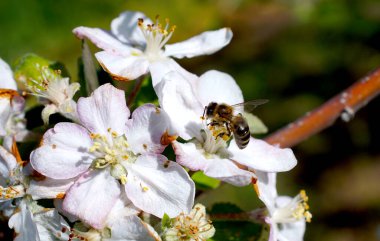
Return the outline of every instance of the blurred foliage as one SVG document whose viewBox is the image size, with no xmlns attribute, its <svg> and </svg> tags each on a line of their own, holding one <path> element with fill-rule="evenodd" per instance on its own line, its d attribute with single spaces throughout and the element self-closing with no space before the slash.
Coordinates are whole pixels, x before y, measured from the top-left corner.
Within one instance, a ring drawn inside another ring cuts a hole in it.
<svg viewBox="0 0 380 241">
<path fill-rule="evenodd" d="M 60 61 L 66 65 L 73 79 L 77 81 L 77 61 L 81 54 L 81 42 L 70 33 L 74 27 L 81 25 L 109 29 L 110 21 L 124 10 L 141 10 L 151 17 L 160 14 L 163 18 L 167 17 L 178 26 L 170 42 L 180 41 L 206 30 L 229 26 L 234 31 L 234 37 L 230 45 L 213 55 L 179 61 L 185 68 L 197 74 L 201 74 L 210 69 L 217 69 L 231 74 L 239 83 L 247 100 L 263 98 L 270 99 L 269 103 L 253 112 L 268 126 L 269 133 L 287 124 L 316 107 L 370 71 L 380 66 L 380 1 L 376 0 L 186 0 L 149 1 L 117 0 L 110 1 L 90 0 L 63 1 L 42 0 L 24 1 L 0 1 L 0 57 L 10 63 L 27 52 L 33 52 L 48 59 Z M 279 175 L 279 194 L 293 196 L 302 188 L 306 189 L 310 197 L 310 206 L 314 217 L 306 232 L 305 240 L 380 240 L 380 191 L 378 187 L 380 150 L 380 120 L 379 111 L 380 101 L 378 97 L 356 114 L 355 118 L 349 123 L 339 121 L 332 127 L 293 148 L 300 163 L 290 172 Z M 239 188 L 223 185 L 198 197 L 199 201 L 209 206 L 220 201 L 236 203 L 246 211 L 260 204 L 252 187 Z M 133 83 L 117 83 L 119 88 L 133 88 Z M 142 101 L 149 97 L 140 95 L 136 98 Z M 101 80 L 108 75 L 103 72 L 99 72 Z M 142 89 L 150 86 L 143 83 Z M 91 45 L 92 52 L 97 50 Z"/>
</svg>

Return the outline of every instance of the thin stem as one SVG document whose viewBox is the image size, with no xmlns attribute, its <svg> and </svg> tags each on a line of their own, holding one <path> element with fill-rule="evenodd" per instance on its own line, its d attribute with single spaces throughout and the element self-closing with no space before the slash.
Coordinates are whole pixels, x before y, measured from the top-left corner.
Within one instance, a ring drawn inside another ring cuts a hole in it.
<svg viewBox="0 0 380 241">
<path fill-rule="evenodd" d="M 278 145 L 281 147 L 291 147 L 296 145 L 302 141 L 330 126 L 340 117 L 345 121 L 349 121 L 359 109 L 367 104 L 372 99 L 379 94 L 380 90 L 380 68 L 379 68 L 334 97 L 321 106 L 305 115 L 294 122 L 279 130 L 265 138 L 268 143 Z"/>
<path fill-rule="evenodd" d="M 132 91 L 129 95 L 128 97 L 127 104 L 128 107 L 131 107 L 132 104 L 141 88 L 143 82 L 145 78 L 145 76 L 142 76 L 137 79 Z"/>
</svg>

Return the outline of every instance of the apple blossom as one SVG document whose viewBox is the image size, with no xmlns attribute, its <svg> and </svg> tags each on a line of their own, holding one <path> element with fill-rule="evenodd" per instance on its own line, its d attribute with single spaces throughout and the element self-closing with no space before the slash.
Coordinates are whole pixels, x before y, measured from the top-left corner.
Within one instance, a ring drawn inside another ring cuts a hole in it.
<svg viewBox="0 0 380 241">
<path fill-rule="evenodd" d="M 133 80 L 150 71 L 152 76 L 153 86 L 159 83 L 163 75 L 171 71 L 177 71 L 190 76 L 194 76 L 181 67 L 169 57 L 181 58 L 186 57 L 190 58 L 196 56 L 214 53 L 228 44 L 232 37 L 232 33 L 230 29 L 224 28 L 214 31 L 209 31 L 193 37 L 185 41 L 173 44 L 166 44 L 174 32 L 175 26 L 169 26 L 169 20 L 164 27 L 158 21 L 158 17 L 154 23 L 141 12 L 126 11 L 111 22 L 111 33 L 98 28 L 78 27 L 72 31 L 80 38 L 87 38 L 100 48 L 104 50 L 95 54 L 96 58 L 105 70 L 118 80 Z"/>
<path fill-rule="evenodd" d="M 301 190 L 300 193 L 293 198 L 286 196 L 278 196 L 276 186 L 276 173 L 255 172 L 258 178 L 257 185 L 259 198 L 265 203 L 268 213 L 264 220 L 270 225 L 269 241 L 302 241 L 306 226 L 306 222 L 310 222 L 312 216 L 310 212 L 308 211 L 309 207 L 307 203 L 308 199 L 304 190 Z"/>
<path fill-rule="evenodd" d="M 177 158 L 177 162 L 189 168 L 194 171 L 201 170 L 207 175 L 230 183 L 236 185 L 241 186 L 249 184 L 255 176 L 253 172 L 239 168 L 236 163 L 244 165 L 250 169 L 275 172 L 287 171 L 293 168 L 297 162 L 291 150 L 278 148 L 251 137 L 249 144 L 245 149 L 240 149 L 233 139 L 228 145 L 228 140 L 218 135 L 220 132 L 219 128 L 214 129 L 205 122 L 202 117 L 205 107 L 211 102 L 224 103 L 231 105 L 243 102 L 242 92 L 231 76 L 217 71 L 208 71 L 192 83 L 183 76 L 176 72 L 172 72 L 166 75 L 163 80 L 156 89 L 161 107 L 167 112 L 171 119 L 173 127 L 183 139 L 188 140 L 185 144 L 175 140 L 172 144 Z"/>
<path fill-rule="evenodd" d="M 206 240 L 210 238 L 214 235 L 215 231 L 211 221 L 207 219 L 205 207 L 201 204 L 196 204 L 189 214 L 182 213 L 178 216 L 172 220 L 170 226 L 164 230 L 163 235 L 165 241 L 197 241 Z"/>
<path fill-rule="evenodd" d="M 181 166 L 160 154 L 166 148 L 161 143 L 161 138 L 164 133 L 170 132 L 169 120 L 166 114 L 161 110 L 149 104 L 137 108 L 129 120 L 130 112 L 126 105 L 124 92 L 106 84 L 96 89 L 90 97 L 78 99 L 78 115 L 81 125 L 73 123 L 59 123 L 45 133 L 42 146 L 31 153 L 31 165 L 40 173 L 52 179 L 61 180 L 69 182 L 74 180 L 74 184 L 66 191 L 62 206 L 64 211 L 77 217 L 98 230 L 105 226 L 106 218 L 115 203 L 119 199 L 123 190 L 135 206 L 144 211 L 161 218 L 165 212 L 174 217 L 181 212 L 190 210 L 194 199 L 194 185 L 187 173 Z"/>
</svg>

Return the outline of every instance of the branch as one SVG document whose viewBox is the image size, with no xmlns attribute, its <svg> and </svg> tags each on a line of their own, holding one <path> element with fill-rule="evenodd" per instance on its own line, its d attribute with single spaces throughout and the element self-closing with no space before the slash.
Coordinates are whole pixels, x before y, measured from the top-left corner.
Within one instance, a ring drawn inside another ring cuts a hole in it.
<svg viewBox="0 0 380 241">
<path fill-rule="evenodd" d="M 330 126 L 340 117 L 345 121 L 349 121 L 359 109 L 367 104 L 372 99 L 379 94 L 380 90 L 380 68 L 379 68 L 334 97 L 321 106 L 290 124 L 265 138 L 265 141 L 271 144 L 276 144 L 282 147 L 291 147 L 296 145 L 302 141 Z"/>
</svg>

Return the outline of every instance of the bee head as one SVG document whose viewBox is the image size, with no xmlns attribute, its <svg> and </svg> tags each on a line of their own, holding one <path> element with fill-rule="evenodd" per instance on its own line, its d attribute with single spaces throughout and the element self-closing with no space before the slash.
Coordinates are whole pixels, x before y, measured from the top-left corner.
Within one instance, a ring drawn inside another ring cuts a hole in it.
<svg viewBox="0 0 380 241">
<path fill-rule="evenodd" d="M 210 102 L 206 108 L 206 116 L 209 117 L 213 116 L 217 106 L 217 103 L 213 102 Z"/>
</svg>

